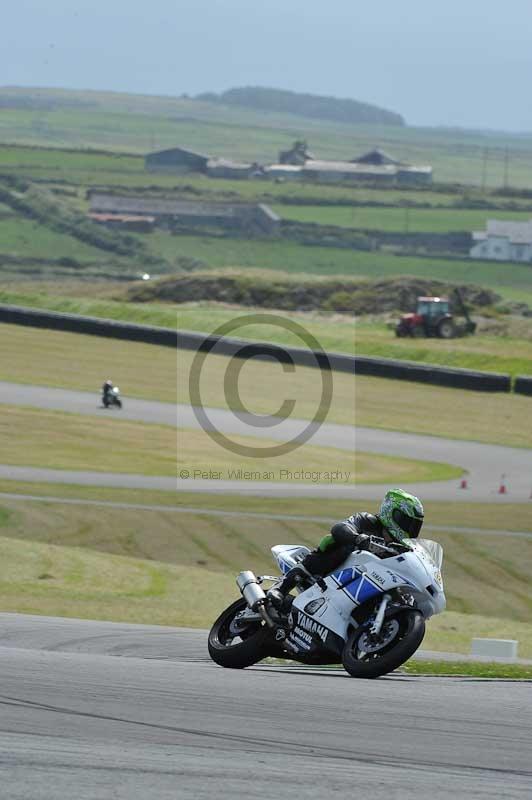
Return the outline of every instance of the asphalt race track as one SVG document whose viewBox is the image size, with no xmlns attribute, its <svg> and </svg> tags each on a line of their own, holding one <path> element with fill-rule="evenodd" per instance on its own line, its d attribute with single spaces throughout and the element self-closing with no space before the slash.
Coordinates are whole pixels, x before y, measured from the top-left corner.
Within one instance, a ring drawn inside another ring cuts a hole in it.
<svg viewBox="0 0 532 800">
<path fill-rule="evenodd" d="M 468 490 L 460 490 L 458 480 L 405 484 L 405 488 L 430 500 L 506 502 L 525 502 L 529 500 L 532 487 L 532 455 L 530 450 L 434 437 L 325 423 L 316 432 L 311 441 L 313 445 L 328 446 L 351 451 L 371 452 L 453 464 L 463 467 L 468 473 Z M 78 484 L 200 492 L 270 496 L 300 496 L 338 498 L 379 498 L 387 487 L 380 484 L 361 484 L 356 486 L 339 483 L 325 484 L 221 480 L 182 479 L 170 477 L 153 477 L 95 472 L 69 472 L 68 482 Z M 98 394 L 0 382 L 0 403 L 28 406 L 176 426 L 183 429 L 200 427 L 191 407 L 126 398 L 123 411 L 105 411 L 100 408 Z M 284 442 L 292 438 L 308 425 L 308 421 L 288 419 L 273 427 L 251 426 L 251 418 L 245 415 L 240 419 L 230 412 L 219 409 L 207 409 L 209 417 L 216 426 L 227 434 L 251 435 L 258 438 L 264 437 Z M 65 482 L 65 474 L 58 470 L 0 466 L 0 477 L 28 481 Z M 509 493 L 502 495 L 497 494 L 503 472 Z"/>
<path fill-rule="evenodd" d="M 0 695 L 0 796 L 9 800 L 161 800 L 246 797 L 321 798 L 334 794 L 384 800 L 399 798 L 529 800 L 532 782 L 530 682 L 391 676 L 374 681 L 351 680 L 345 673 L 258 666 L 244 671 L 225 670 L 208 661 L 204 631 L 188 630 L 0 614 L 0 660 L 3 668 Z"/>
</svg>

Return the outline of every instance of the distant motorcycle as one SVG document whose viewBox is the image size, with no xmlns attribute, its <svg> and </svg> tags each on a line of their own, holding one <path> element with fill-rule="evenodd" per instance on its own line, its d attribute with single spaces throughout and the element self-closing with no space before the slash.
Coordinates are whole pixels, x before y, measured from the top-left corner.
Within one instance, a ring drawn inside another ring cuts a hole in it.
<svg viewBox="0 0 532 800">
<path fill-rule="evenodd" d="M 245 668 L 269 656 L 312 664 L 341 663 L 352 677 L 374 678 L 395 670 L 413 655 L 423 639 L 426 619 L 445 610 L 445 598 L 441 573 L 443 551 L 440 545 L 430 540 L 416 539 L 409 548 L 397 544 L 387 545 L 381 538 L 371 537 L 374 548 L 379 550 L 379 555 L 365 550 L 354 551 L 338 569 L 323 579 L 312 579 L 304 572 L 295 598 L 289 594 L 280 610 L 271 606 L 261 584 L 266 579 L 278 584 L 282 579 L 268 576 L 257 577 L 250 571 L 241 572 L 236 579 L 242 596 L 222 613 L 209 632 L 208 645 L 211 658 L 222 667 Z M 283 575 L 296 566 L 309 551 L 308 547 L 295 545 L 278 545 L 271 549 Z"/>
<path fill-rule="evenodd" d="M 102 394 L 102 405 L 106 408 L 116 407 L 120 409 L 122 408 L 122 401 L 120 395 L 120 391 L 118 386 L 115 386 L 107 392 Z"/>
</svg>

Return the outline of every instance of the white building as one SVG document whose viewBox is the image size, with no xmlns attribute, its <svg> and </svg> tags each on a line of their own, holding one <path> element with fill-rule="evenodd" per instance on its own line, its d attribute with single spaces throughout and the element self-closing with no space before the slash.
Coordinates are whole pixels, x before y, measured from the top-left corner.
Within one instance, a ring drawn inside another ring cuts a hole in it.
<svg viewBox="0 0 532 800">
<path fill-rule="evenodd" d="M 470 256 L 474 258 L 505 261 L 511 261 L 532 262 L 532 219 L 521 222 L 494 220 L 487 220 L 486 230 L 473 232 L 474 245 L 470 250 Z"/>
</svg>

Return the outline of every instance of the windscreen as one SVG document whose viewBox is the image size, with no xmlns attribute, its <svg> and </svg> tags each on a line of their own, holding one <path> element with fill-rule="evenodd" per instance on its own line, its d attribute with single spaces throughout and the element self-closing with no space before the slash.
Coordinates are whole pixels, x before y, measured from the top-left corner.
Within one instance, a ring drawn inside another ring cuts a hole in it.
<svg viewBox="0 0 532 800">
<path fill-rule="evenodd" d="M 416 541 L 416 545 L 421 547 L 429 556 L 435 564 L 438 569 L 441 569 L 443 560 L 443 549 L 441 545 L 435 541 L 422 538 L 420 538 Z"/>
</svg>

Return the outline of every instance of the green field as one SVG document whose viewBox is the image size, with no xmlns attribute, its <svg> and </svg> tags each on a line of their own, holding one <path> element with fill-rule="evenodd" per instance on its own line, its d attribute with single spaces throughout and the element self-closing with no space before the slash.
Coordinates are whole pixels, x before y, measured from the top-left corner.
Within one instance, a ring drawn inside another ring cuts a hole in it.
<svg viewBox="0 0 532 800">
<path fill-rule="evenodd" d="M 45 145 L 56 147 L 96 148 L 139 153 L 180 145 L 223 157 L 271 162 L 276 160 L 278 151 L 287 147 L 296 139 L 306 138 L 318 158 L 351 159 L 377 145 L 382 147 L 401 160 L 412 163 L 432 163 L 437 180 L 476 184 L 483 183 L 483 163 L 487 149 L 485 180 L 486 186 L 502 186 L 505 181 L 505 153 L 509 152 L 508 179 L 509 185 L 528 186 L 532 180 L 531 160 L 532 142 L 529 137 L 494 133 L 487 136 L 478 132 L 403 127 L 337 124 L 285 114 L 266 113 L 179 98 L 137 96 L 98 92 L 81 92 L 40 89 L 40 96 L 52 99 L 58 104 L 54 111 L 36 110 L 4 109 L 0 121 L 0 141 Z M 2 93 L 12 92 L 19 96 L 29 95 L 32 90 L 4 89 Z"/>
<path fill-rule="evenodd" d="M 93 261 L 104 258 L 101 250 L 84 243 L 67 234 L 54 231 L 39 223 L 20 216 L 10 216 L 0 220 L 0 253 L 21 257 L 46 259 L 73 258 L 80 261 Z"/>
<path fill-rule="evenodd" d="M 97 151 L 69 150 L 0 146 L 0 180 L 33 180 L 30 202 L 36 203 L 35 186 L 48 187 L 60 195 L 36 193 L 50 210 L 55 205 L 57 218 L 40 221 L 4 206 L 0 218 L 0 273 L 9 279 L 34 276 L 59 279 L 79 275 L 131 280 L 141 274 L 150 256 L 158 262 L 148 268 L 155 275 L 166 274 L 187 264 L 211 269 L 220 268 L 268 269 L 289 273 L 377 278 L 399 275 L 431 277 L 454 283 L 472 282 L 497 290 L 505 299 L 532 302 L 532 270 L 529 265 L 473 261 L 463 259 L 404 256 L 383 249 L 377 252 L 364 252 L 341 247 L 305 246 L 289 239 L 275 240 L 242 239 L 204 235 L 175 235 L 159 230 L 150 235 L 136 234 L 137 248 L 129 257 L 117 256 L 113 249 L 123 243 L 124 234 L 105 230 L 108 247 L 85 244 L 87 230 L 73 230 L 80 225 L 79 214 L 87 209 L 85 191 L 90 185 L 180 190 L 181 196 L 195 198 L 199 196 L 226 201 L 244 199 L 270 202 L 286 219 L 336 226 L 340 230 L 350 228 L 388 232 L 429 232 L 468 231 L 483 227 L 487 218 L 524 219 L 532 214 L 530 197 L 517 198 L 481 194 L 478 189 L 462 186 L 457 194 L 427 190 L 390 190 L 311 185 L 290 185 L 264 181 L 235 181 L 215 180 L 195 175 L 181 177 L 146 173 L 140 155 Z M 49 112 L 54 121 L 80 114 L 79 125 L 87 123 L 87 130 L 105 128 L 107 111 L 68 111 Z M 70 220 L 71 234 L 57 231 L 66 210 L 76 212 L 78 221 Z M 112 120 L 123 117 L 116 129 L 118 137 L 130 118 L 115 112 Z M 236 112 L 235 129 L 247 119 L 246 112 Z M 4 120 L 32 112 L 6 111 Z M 486 202 L 500 206 L 498 210 L 477 207 Z M 59 259 L 73 259 L 73 264 L 58 264 Z M 430 204 L 430 208 L 410 207 L 414 204 Z M 223 108 L 215 108 L 216 115 L 225 115 Z M 135 129 L 135 114 L 131 118 L 131 131 Z M 322 205 L 330 202 L 348 204 L 333 206 Z M 375 207 L 380 202 L 394 207 Z M 145 123 L 144 111 L 138 117 Z M 87 122 L 92 113 L 92 126 Z"/>
<path fill-rule="evenodd" d="M 347 214 L 347 225 L 351 227 L 351 208 L 357 215 L 357 206 L 380 204 L 387 206 L 399 206 L 404 215 L 404 207 L 429 206 L 436 209 L 452 211 L 459 203 L 460 208 L 478 210 L 478 206 L 487 203 L 504 213 L 505 209 L 517 212 L 532 210 L 532 200 L 525 197 L 509 197 L 490 189 L 487 194 L 478 188 L 468 187 L 452 187 L 453 191 L 423 189 L 385 189 L 362 186 L 320 185 L 296 182 L 280 183 L 272 181 L 253 180 L 247 181 L 226 179 L 216 180 L 197 174 L 183 176 L 145 171 L 143 156 L 139 154 L 104 151 L 78 150 L 8 145 L 0 143 L 0 174 L 37 181 L 51 188 L 64 183 L 72 191 L 77 202 L 83 201 L 84 187 L 97 186 L 122 187 L 126 189 L 175 190 L 182 194 L 202 195 L 212 199 L 227 200 L 240 195 L 243 199 L 282 205 L 288 203 L 297 207 L 297 202 L 327 208 L 327 204 L 335 204 L 327 213 L 340 212 L 338 218 L 342 221 L 342 214 Z M 493 214 L 492 210 L 480 211 L 481 216 Z M 361 214 L 372 213 L 372 209 L 361 208 Z M 312 215 L 307 221 L 316 221 Z M 341 221 L 328 223 L 341 225 Z M 310 214 L 315 214 L 311 207 Z"/>
<path fill-rule="evenodd" d="M 525 264 L 509 264 L 472 260 L 453 260 L 430 257 L 399 256 L 388 252 L 366 252 L 332 247 L 306 246 L 288 241 L 258 241 L 198 236 L 176 236 L 160 231 L 143 238 L 153 254 L 162 257 L 170 263 L 176 263 L 178 258 L 194 259 L 204 268 L 255 268 L 268 269 L 288 273 L 301 273 L 309 275 L 342 276 L 376 279 L 391 276 L 406 275 L 436 279 L 456 284 L 472 283 L 488 287 L 501 294 L 506 299 L 532 303 L 532 267 Z"/>
<path fill-rule="evenodd" d="M 146 247 L 147 252 L 162 262 L 148 269 L 154 278 L 175 271 L 184 260 L 204 269 L 234 268 L 250 270 L 264 269 L 287 273 L 374 279 L 404 275 L 436 279 L 454 284 L 472 283 L 490 288 L 500 294 L 504 299 L 532 303 L 532 267 L 525 264 L 509 264 L 472 260 L 455 260 L 425 256 L 401 256 L 386 251 L 368 252 L 334 247 L 308 246 L 285 240 L 250 240 L 204 236 L 174 235 L 160 230 L 151 234 L 132 234 Z M 17 268 L 7 263 L 2 267 L 2 254 L 15 254 L 20 257 L 49 259 L 70 256 L 82 262 L 90 257 L 91 262 L 105 276 L 114 278 L 139 276 L 142 269 L 138 260 L 121 257 L 88 246 L 78 240 L 25 220 L 0 219 L 0 226 L 7 236 L 0 243 L 0 278 L 11 281 L 17 277 Z M 35 264 L 31 270 L 42 278 L 53 279 L 57 267 L 44 264 L 39 270 Z M 94 269 L 83 268 L 83 274 L 94 276 Z M 71 269 L 71 277 L 80 274 L 79 268 Z"/>
<path fill-rule="evenodd" d="M 284 205 L 272 205 L 274 211 L 284 220 L 335 226 L 347 228 L 377 231 L 409 233 L 413 232 L 426 233 L 446 233 L 450 231 L 462 231 L 470 233 L 474 230 L 484 230 L 488 218 L 517 221 L 530 219 L 532 211 L 506 211 L 502 210 L 492 211 L 468 209 L 454 209 L 436 208 L 426 209 L 405 207 L 401 208 L 335 207 Z"/>
</svg>

